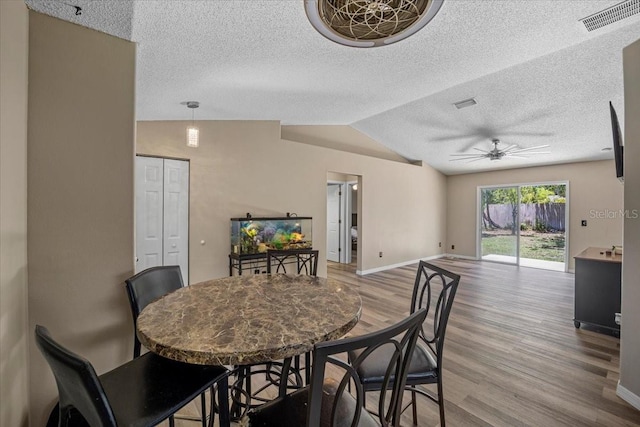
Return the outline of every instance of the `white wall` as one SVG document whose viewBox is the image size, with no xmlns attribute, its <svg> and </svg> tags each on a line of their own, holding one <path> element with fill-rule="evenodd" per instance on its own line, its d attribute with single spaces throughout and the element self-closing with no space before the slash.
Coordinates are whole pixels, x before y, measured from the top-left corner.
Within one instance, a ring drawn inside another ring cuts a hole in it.
<svg viewBox="0 0 640 427">
<path fill-rule="evenodd" d="M 28 51 L 28 11 L 23 1 L 0 1 L 0 233 L 0 422 L 0 426 L 28 426 L 28 372 L 26 363 L 29 335 L 27 325 L 27 162 L 27 89 Z"/>
</svg>

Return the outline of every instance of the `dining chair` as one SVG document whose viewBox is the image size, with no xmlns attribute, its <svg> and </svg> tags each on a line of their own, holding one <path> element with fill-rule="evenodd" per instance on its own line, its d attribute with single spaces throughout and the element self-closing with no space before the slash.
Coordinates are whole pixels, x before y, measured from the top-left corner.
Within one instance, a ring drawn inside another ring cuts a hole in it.
<svg viewBox="0 0 640 427">
<path fill-rule="evenodd" d="M 319 251 L 311 249 L 273 250 L 271 249 L 267 251 L 267 273 L 300 274 L 311 276 L 317 276 L 317 271 L 319 255 Z M 305 355 L 305 363 L 304 367 L 301 366 L 300 355 L 294 356 L 292 368 L 295 376 L 293 388 L 299 388 L 303 383 L 298 384 L 298 379 L 302 380 L 304 378 L 304 384 L 308 383 L 310 379 L 310 375 L 311 357 L 309 351 Z"/>
<path fill-rule="evenodd" d="M 309 385 L 288 395 L 282 396 L 248 412 L 248 425 L 253 427 L 300 426 L 316 427 L 323 426 L 343 427 L 400 426 L 403 394 L 409 365 L 420 329 L 427 313 L 427 309 L 420 309 L 398 323 L 386 328 L 366 335 L 316 344 L 313 351 L 314 366 L 311 381 Z M 365 407 L 365 391 L 358 376 L 360 366 L 365 363 L 379 350 L 384 350 L 390 356 L 386 362 L 376 413 L 367 411 Z M 358 356 L 349 362 L 345 362 L 345 353 L 358 351 Z M 353 382 L 355 386 L 351 392 L 348 385 Z"/>
<path fill-rule="evenodd" d="M 184 287 L 181 271 L 179 266 L 157 266 L 148 268 L 125 280 L 125 284 L 133 318 L 134 340 L 134 347 L 133 358 L 139 357 L 141 352 L 141 344 L 137 336 L 137 320 L 139 315 L 146 306 L 150 303 L 169 293 Z M 201 404 L 202 417 L 201 419 L 204 427 L 206 424 L 206 396 L 204 393 L 200 396 Z M 211 389 L 211 400 L 212 416 L 216 406 L 214 400 L 215 390 Z M 191 417 L 180 416 L 186 418 L 191 419 Z"/>
<path fill-rule="evenodd" d="M 141 311 L 150 303 L 169 293 L 184 287 L 181 271 L 179 266 L 157 266 L 148 268 L 125 280 L 125 284 L 128 296 L 133 319 L 134 341 L 134 352 L 133 357 L 139 357 L 141 350 L 141 344 L 137 336 L 137 320 Z"/>
<path fill-rule="evenodd" d="M 308 249 L 276 250 L 271 249 L 267 251 L 267 260 L 266 265 L 268 274 L 275 273 L 303 274 L 313 276 L 317 276 L 317 271 L 319 252 L 318 250 Z"/>
<path fill-rule="evenodd" d="M 442 366 L 446 327 L 459 282 L 460 276 L 444 269 L 424 261 L 420 261 L 417 271 L 414 285 L 410 312 L 414 313 L 420 310 L 427 309 L 427 316 L 423 326 L 420 330 L 418 341 L 412 357 L 406 381 L 407 390 L 411 392 L 411 403 L 413 414 L 413 423 L 417 426 L 416 394 L 421 394 L 439 405 L 440 426 L 445 427 L 445 413 L 442 378 Z M 381 348 L 375 352 L 373 356 L 358 366 L 358 376 L 365 392 L 384 390 L 388 385 L 385 381 L 385 375 L 388 359 L 394 355 L 385 349 Z M 416 386 L 436 384 L 437 391 L 436 395 Z M 355 360 L 359 355 L 359 351 L 350 351 L 349 360 Z"/>
<path fill-rule="evenodd" d="M 204 391 L 216 384 L 222 392 L 227 393 L 229 371 L 222 366 L 200 366 L 174 361 L 149 352 L 99 376 L 90 362 L 84 358 L 72 352 L 54 340 L 45 326 L 37 325 L 35 329 L 36 343 L 52 371 L 57 385 L 59 397 L 58 412 L 58 425 L 62 427 L 82 425 L 93 427 L 139 427 L 154 426 L 166 419 L 170 419 L 170 426 L 175 426 L 170 417 Z M 229 426 L 228 411 L 228 401 L 221 400 L 221 425 Z"/>
<path fill-rule="evenodd" d="M 246 399 L 245 409 L 257 406 L 272 399 L 263 396 L 263 392 L 267 389 L 273 387 L 280 389 L 284 370 L 290 373 L 286 376 L 287 388 L 294 389 L 299 389 L 309 382 L 310 376 L 310 370 L 306 368 L 312 365 L 310 353 L 305 353 L 305 366 L 301 368 L 300 355 L 295 355 L 291 364 L 284 361 L 270 362 L 263 365 L 248 365 L 236 367 L 238 378 L 231 389 L 234 394 L 234 400 L 238 403 L 241 395 Z M 319 254 L 319 250 L 307 249 L 275 250 L 270 248 L 267 252 L 266 267 L 267 274 L 301 274 L 313 276 L 317 276 L 317 267 Z M 253 391 L 251 378 L 255 377 L 264 374 L 265 381 Z M 231 412 L 237 417 L 241 417 L 239 404 L 234 404 Z M 252 399 L 260 404 L 252 404 Z M 304 372 L 304 380 L 301 373 Z"/>
</svg>

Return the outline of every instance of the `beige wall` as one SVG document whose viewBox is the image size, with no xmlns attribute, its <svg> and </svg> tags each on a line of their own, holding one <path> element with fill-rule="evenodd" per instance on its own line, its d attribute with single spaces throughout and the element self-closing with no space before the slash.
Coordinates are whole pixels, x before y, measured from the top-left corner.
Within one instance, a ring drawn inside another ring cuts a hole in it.
<svg viewBox="0 0 640 427">
<path fill-rule="evenodd" d="M 30 350 L 29 359 L 31 425 L 42 426 L 57 395 L 53 376 L 31 337 L 36 324 L 46 325 L 56 339 L 91 361 L 99 374 L 131 358 L 132 321 L 123 281 L 133 273 L 133 192 L 135 44 L 34 12 L 29 13 L 29 32 L 28 183 L 28 293 Z"/>
<path fill-rule="evenodd" d="M 482 173 L 452 176 L 448 177 L 448 206 L 447 253 L 472 257 L 476 257 L 477 186 L 535 183 L 557 181 L 569 181 L 569 240 L 570 270 L 574 265 L 573 256 L 590 246 L 609 246 L 622 243 L 622 218 L 598 218 L 598 213 L 602 212 L 608 217 L 607 210 L 617 213 L 623 207 L 623 186 L 615 176 L 615 167 L 613 161 L 598 161 L 550 166 L 515 169 Z M 587 219 L 587 227 L 581 227 L 581 219 Z M 451 245 L 455 245 L 456 250 L 451 250 Z"/>
<path fill-rule="evenodd" d="M 281 127 L 281 135 L 282 139 L 334 149 L 342 151 L 406 163 L 410 163 L 409 161 L 380 143 L 370 138 L 361 132 L 347 125 L 287 125 Z"/>
<path fill-rule="evenodd" d="M 0 6 L 0 233 L 0 427 L 28 426 L 28 374 L 26 362 L 29 336 L 27 326 L 27 171 L 27 81 L 28 59 L 28 11 L 23 1 L 1 1 Z"/>
<path fill-rule="evenodd" d="M 624 222 L 623 282 L 622 297 L 622 314 L 620 368 L 620 385 L 634 395 L 634 404 L 640 411 L 640 271 L 640 218 L 635 214 L 640 213 L 640 119 L 640 50 L 640 39 L 623 50 L 625 99 L 625 114 L 624 129 L 625 157 L 624 172 L 625 176 L 624 195 L 624 207 L 629 213 Z"/>
<path fill-rule="evenodd" d="M 359 268 L 365 272 L 442 253 L 437 242 L 444 242 L 446 222 L 446 177 L 428 166 L 417 166 L 344 152 L 280 139 L 280 126 L 278 122 L 243 121 L 200 121 L 201 143 L 198 149 L 187 148 L 184 140 L 186 122 L 167 121 L 163 122 L 139 122 L 137 128 L 137 153 L 191 159 L 190 198 L 190 279 L 192 283 L 228 274 L 229 232 L 229 217 L 244 216 L 248 211 L 254 215 L 280 215 L 290 212 L 313 217 L 313 233 L 314 247 L 320 250 L 324 259 L 326 252 L 326 185 L 328 171 L 363 176 L 360 194 L 363 211 L 360 216 L 361 240 L 359 255 Z M 322 258 L 318 274 L 326 276 L 326 261 Z M 383 251 L 383 258 L 378 257 L 378 251 Z"/>
</svg>

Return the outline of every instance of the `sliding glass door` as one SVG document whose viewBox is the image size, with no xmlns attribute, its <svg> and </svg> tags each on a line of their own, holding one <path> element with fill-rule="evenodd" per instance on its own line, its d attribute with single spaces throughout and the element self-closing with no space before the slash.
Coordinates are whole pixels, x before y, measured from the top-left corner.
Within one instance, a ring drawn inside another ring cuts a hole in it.
<svg viewBox="0 0 640 427">
<path fill-rule="evenodd" d="M 481 212 L 481 249 L 482 259 L 486 260 L 517 264 L 519 251 L 519 229 L 518 225 L 519 189 L 515 187 L 508 187 L 482 188 L 480 192 Z"/>
<path fill-rule="evenodd" d="M 523 266 L 565 271 L 567 256 L 566 245 L 567 183 L 553 183 L 495 187 L 479 187 L 479 249 L 483 260 L 517 264 Z"/>
</svg>

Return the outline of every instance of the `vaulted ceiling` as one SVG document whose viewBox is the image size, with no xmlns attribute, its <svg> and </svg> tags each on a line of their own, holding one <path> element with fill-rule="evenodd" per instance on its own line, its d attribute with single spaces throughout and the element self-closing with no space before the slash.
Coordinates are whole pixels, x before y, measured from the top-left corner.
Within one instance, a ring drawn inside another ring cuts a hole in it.
<svg viewBox="0 0 640 427">
<path fill-rule="evenodd" d="M 25 0 L 31 9 L 137 42 L 136 120 L 186 120 L 192 116 L 182 102 L 189 100 L 200 101 L 197 120 L 280 120 L 283 125 L 349 125 L 411 161 L 422 161 L 447 174 L 611 158 L 611 128 L 608 103 L 612 101 L 624 126 L 622 48 L 640 38 L 640 13 L 590 32 L 579 20 L 619 3 L 599 0 L 540 0 L 536 1 L 446 0 L 437 15 L 424 29 L 407 39 L 388 46 L 366 49 L 346 47 L 327 40 L 309 24 L 302 0 L 59 0 Z M 531 155 L 529 159 L 506 158 L 496 161 L 451 161 L 451 155 L 490 149 L 493 137 L 517 149 L 545 145 L 550 154 Z M 478 104 L 461 110 L 454 107 L 454 102 L 474 97 Z"/>
</svg>

